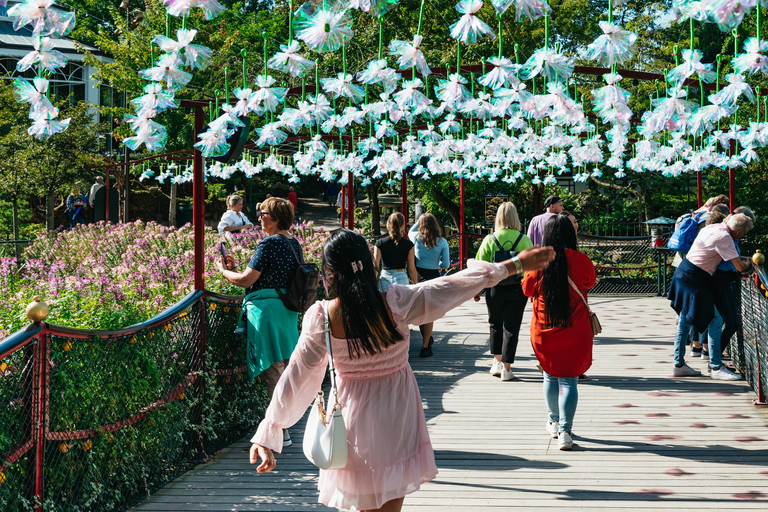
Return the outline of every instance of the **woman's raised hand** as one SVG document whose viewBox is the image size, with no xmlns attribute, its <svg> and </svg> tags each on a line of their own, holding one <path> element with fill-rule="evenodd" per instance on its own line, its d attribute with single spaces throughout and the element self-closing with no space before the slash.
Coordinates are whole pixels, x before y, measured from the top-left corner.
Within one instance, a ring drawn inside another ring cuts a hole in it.
<svg viewBox="0 0 768 512">
<path fill-rule="evenodd" d="M 250 463 L 253 464 L 257 463 L 259 457 L 262 459 L 262 463 L 257 468 L 257 473 L 263 473 L 268 472 L 275 468 L 276 462 L 274 455 L 271 449 L 262 446 L 255 443 L 252 443 L 250 451 Z"/>
<path fill-rule="evenodd" d="M 545 247 L 537 247 L 524 250 L 520 252 L 517 256 L 522 264 L 523 271 L 537 271 L 546 268 L 555 257 L 555 252 L 553 248 L 549 246 Z"/>
</svg>

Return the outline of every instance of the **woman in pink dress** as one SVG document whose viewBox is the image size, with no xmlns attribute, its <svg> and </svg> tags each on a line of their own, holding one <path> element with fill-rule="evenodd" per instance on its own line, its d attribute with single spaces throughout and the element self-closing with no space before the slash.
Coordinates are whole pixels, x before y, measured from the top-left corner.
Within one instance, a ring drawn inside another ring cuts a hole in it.
<svg viewBox="0 0 768 512">
<path fill-rule="evenodd" d="M 338 377 L 338 395 L 346 425 L 348 442 L 348 463 L 344 469 L 319 470 L 319 501 L 330 507 L 355 510 L 400 511 L 405 496 L 436 476 L 437 470 L 424 415 L 418 386 L 408 361 L 410 327 L 434 321 L 479 292 L 518 272 L 544 268 L 554 256 L 550 248 L 528 250 L 503 263 L 471 262 L 468 270 L 412 286 L 393 285 L 385 292 L 379 292 L 371 255 L 366 240 L 352 231 L 340 230 L 331 236 L 324 249 L 324 271 L 332 276 L 332 300 L 327 301 L 333 354 Z M 282 430 L 295 424 L 303 415 L 320 388 L 326 373 L 328 357 L 325 345 L 322 303 L 316 303 L 305 314 L 299 342 L 278 384 L 265 416 L 251 442 L 251 464 L 262 458 L 257 472 L 268 472 L 276 466 L 273 451 L 282 451 Z"/>
</svg>

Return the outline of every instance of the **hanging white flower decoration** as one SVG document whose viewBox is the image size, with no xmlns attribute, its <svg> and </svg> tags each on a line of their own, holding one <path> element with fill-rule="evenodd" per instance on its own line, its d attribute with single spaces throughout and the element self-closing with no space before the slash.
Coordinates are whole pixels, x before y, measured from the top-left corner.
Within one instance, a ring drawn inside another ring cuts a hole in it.
<svg viewBox="0 0 768 512">
<path fill-rule="evenodd" d="M 211 49 L 201 45 L 191 44 L 197 34 L 197 30 L 179 29 L 177 32 L 177 41 L 161 35 L 156 35 L 151 41 L 166 53 L 172 53 L 178 55 L 184 67 L 195 69 L 203 69 L 210 64 L 212 53 Z"/>
<path fill-rule="evenodd" d="M 353 76 L 350 74 L 339 73 L 336 78 L 324 78 L 320 80 L 321 85 L 326 93 L 327 93 L 333 98 L 345 97 L 349 99 L 354 103 L 358 103 L 363 100 L 365 96 L 365 92 L 363 88 L 357 85 L 352 84 Z"/>
<path fill-rule="evenodd" d="M 18 61 L 16 67 L 17 71 L 23 72 L 31 68 L 33 65 L 38 64 L 52 73 L 66 65 L 67 60 L 62 53 L 54 49 L 54 44 L 50 37 L 34 38 L 32 42 L 34 50 Z"/>
<path fill-rule="evenodd" d="M 139 76 L 149 81 L 165 82 L 168 89 L 177 90 L 183 89 L 192 79 L 192 75 L 182 70 L 183 64 L 180 58 L 175 54 L 163 54 L 158 58 L 154 67 L 139 71 Z"/>
<path fill-rule="evenodd" d="M 599 25 L 604 34 L 588 45 L 587 50 L 587 58 L 590 60 L 596 60 L 601 64 L 608 67 L 625 62 L 632 57 L 632 47 L 637 38 L 637 35 L 629 31 L 624 30 L 618 25 L 604 21 L 600 21 Z"/>
<path fill-rule="evenodd" d="M 284 102 L 288 89 L 283 87 L 271 87 L 277 82 L 274 78 L 270 76 L 259 75 L 256 79 L 256 84 L 259 88 L 253 95 L 249 101 L 249 108 L 253 111 L 260 115 L 265 112 L 275 112 L 278 106 Z"/>
<path fill-rule="evenodd" d="M 476 14 L 483 6 L 482 0 L 461 0 L 455 7 L 458 12 L 462 15 L 460 19 L 450 27 L 450 36 L 459 41 L 466 44 L 473 44 L 477 42 L 478 37 L 486 36 L 492 39 L 496 37 L 491 27 L 481 20 Z"/>
<path fill-rule="evenodd" d="M 743 94 L 750 102 L 755 103 L 755 97 L 750 85 L 744 81 L 744 77 L 740 74 L 734 73 L 726 74 L 726 79 L 729 83 L 729 85 L 721 89 L 718 93 L 709 96 L 710 100 L 714 98 L 718 100 L 718 103 L 725 105 L 730 105 L 735 106 L 738 99 Z"/>
<path fill-rule="evenodd" d="M 389 48 L 390 55 L 398 55 L 398 64 L 400 69 L 408 69 L 415 68 L 421 75 L 426 77 L 432 73 L 427 63 L 420 48 L 423 38 L 421 35 L 415 35 L 412 43 L 404 41 L 398 40 L 391 41 Z"/>
<path fill-rule="evenodd" d="M 547 77 L 548 81 L 553 81 L 559 79 L 567 80 L 573 72 L 574 68 L 573 62 L 563 54 L 559 53 L 552 49 L 547 49 L 541 48 L 534 52 L 524 65 L 520 73 L 521 78 L 528 80 L 542 74 Z"/>
<path fill-rule="evenodd" d="M 52 114 L 47 114 L 36 119 L 34 123 L 27 130 L 29 134 L 40 140 L 45 140 L 58 133 L 65 131 L 69 125 L 71 118 L 59 121 Z"/>
<path fill-rule="evenodd" d="M 488 87 L 494 90 L 504 87 L 511 87 L 521 83 L 517 76 L 521 66 L 512 62 L 508 59 L 503 57 L 491 57 L 486 61 L 496 67 L 481 77 L 478 81 L 481 85 Z"/>
<path fill-rule="evenodd" d="M 345 43 L 351 40 L 353 36 L 352 25 L 352 18 L 348 10 L 318 8 L 311 4 L 305 4 L 297 11 L 294 23 L 297 38 L 303 41 L 313 50 L 319 53 L 338 50 Z"/>
<path fill-rule="evenodd" d="M 744 48 L 745 53 L 737 55 L 732 62 L 734 70 L 739 74 L 745 74 L 752 75 L 759 72 L 764 73 L 768 73 L 768 41 L 762 40 L 751 36 L 745 43 Z"/>
<path fill-rule="evenodd" d="M 377 84 L 381 84 L 385 92 L 392 92 L 403 77 L 393 69 L 388 67 L 386 59 L 379 59 L 369 62 L 365 70 L 357 73 L 356 77 L 359 82 L 368 85 Z"/>
<path fill-rule="evenodd" d="M 465 85 L 469 82 L 458 73 L 450 74 L 448 79 L 438 79 L 438 84 L 434 88 L 436 94 L 438 99 L 453 108 L 459 103 L 466 101 L 471 98 L 471 94 Z"/>
<path fill-rule="evenodd" d="M 267 63 L 269 68 L 290 74 L 293 78 L 303 77 L 307 71 L 311 69 L 315 66 L 315 62 L 302 56 L 298 53 L 302 47 L 296 39 L 287 45 L 280 45 L 280 51 L 270 58 Z"/>
<path fill-rule="evenodd" d="M 682 52 L 683 63 L 677 66 L 670 71 L 667 76 L 667 80 L 673 88 L 682 86 L 685 80 L 696 74 L 703 81 L 707 83 L 714 81 L 717 76 L 716 72 L 712 71 L 712 63 L 705 64 L 701 62 L 703 55 L 701 51 L 697 50 L 684 49 Z"/>
<path fill-rule="evenodd" d="M 206 20 L 211 20 L 215 18 L 225 10 L 225 7 L 216 0 L 163 0 L 168 13 L 173 16 L 188 16 L 192 8 L 199 8 L 202 10 Z"/>
</svg>

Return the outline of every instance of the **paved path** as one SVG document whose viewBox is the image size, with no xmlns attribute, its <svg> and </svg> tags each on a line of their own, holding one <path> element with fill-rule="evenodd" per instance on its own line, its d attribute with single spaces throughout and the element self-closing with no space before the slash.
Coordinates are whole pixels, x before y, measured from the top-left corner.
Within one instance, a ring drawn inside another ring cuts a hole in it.
<svg viewBox="0 0 768 512">
<path fill-rule="evenodd" d="M 591 380 L 579 385 L 580 400 L 574 427 L 576 447 L 572 452 L 561 452 L 545 431 L 545 408 L 541 391 L 541 379 L 529 344 L 527 328 L 523 328 L 515 371 L 519 378 L 505 383 L 488 375 L 489 362 L 484 304 L 467 303 L 436 323 L 434 358 L 418 359 L 419 336 L 416 330 L 411 348 L 412 364 L 422 391 L 425 410 L 440 472 L 437 479 L 405 499 L 405 511 L 465 511 L 475 509 L 635 511 L 768 510 L 768 415 L 765 409 L 756 409 L 750 404 L 754 395 L 744 382 L 717 382 L 707 378 L 671 379 L 672 335 L 676 318 L 664 299 L 596 297 L 593 306 L 606 329 L 596 342 Z M 295 444 L 278 457 L 278 471 L 259 476 L 246 460 L 247 439 L 222 451 L 212 462 L 193 469 L 138 506 L 136 511 L 284 511 L 329 510 L 316 503 L 316 470 L 303 458 L 300 447 L 301 427 L 292 429 Z M 702 370 L 706 365 L 697 359 L 689 363 Z"/>
<path fill-rule="evenodd" d="M 329 206 L 328 200 L 323 201 L 321 195 L 314 197 L 300 197 L 300 205 L 302 209 L 302 218 L 308 220 L 312 220 L 315 226 L 321 227 L 330 230 L 339 228 L 339 221 L 337 217 L 337 211 L 336 207 Z"/>
</svg>

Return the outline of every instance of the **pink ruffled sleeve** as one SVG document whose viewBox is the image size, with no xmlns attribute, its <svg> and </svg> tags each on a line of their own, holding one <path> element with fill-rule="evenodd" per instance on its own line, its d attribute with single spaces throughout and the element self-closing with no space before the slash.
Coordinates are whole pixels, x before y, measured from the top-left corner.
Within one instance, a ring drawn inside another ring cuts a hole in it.
<svg viewBox="0 0 768 512">
<path fill-rule="evenodd" d="M 387 292 L 387 302 L 393 314 L 409 324 L 414 325 L 419 325 L 431 322 L 443 317 L 446 313 L 474 296 L 485 288 L 492 287 L 509 275 L 505 266 L 499 263 L 492 263 L 470 259 L 468 263 L 468 268 L 458 273 L 410 286 L 392 285 Z"/>
<path fill-rule="evenodd" d="M 283 374 L 277 384 L 271 401 L 263 419 L 251 441 L 280 453 L 282 449 L 283 437 L 282 430 L 291 426 L 298 422 L 320 389 L 326 372 L 328 357 L 325 342 L 323 315 L 321 304 L 318 302 L 310 308 L 304 316 L 301 333 L 297 345 Z"/>
</svg>

